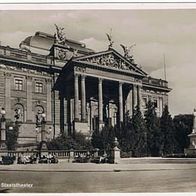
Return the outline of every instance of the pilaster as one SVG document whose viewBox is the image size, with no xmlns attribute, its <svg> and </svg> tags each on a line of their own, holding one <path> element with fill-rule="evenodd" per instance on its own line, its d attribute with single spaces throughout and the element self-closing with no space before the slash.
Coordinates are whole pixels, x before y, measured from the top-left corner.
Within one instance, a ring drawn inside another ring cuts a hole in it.
<svg viewBox="0 0 196 196">
<path fill-rule="evenodd" d="M 6 117 L 7 119 L 11 119 L 11 73 L 5 73 L 5 105 Z"/>
<path fill-rule="evenodd" d="M 33 121 L 31 120 L 35 117 L 33 117 L 32 108 L 32 78 L 31 76 L 27 76 L 27 92 L 26 90 L 27 94 L 27 121 Z"/>
</svg>

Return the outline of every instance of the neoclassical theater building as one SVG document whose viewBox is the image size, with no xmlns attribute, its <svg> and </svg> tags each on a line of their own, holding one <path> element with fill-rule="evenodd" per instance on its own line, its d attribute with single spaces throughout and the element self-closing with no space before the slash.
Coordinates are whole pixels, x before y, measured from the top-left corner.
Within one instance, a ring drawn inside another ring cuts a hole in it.
<svg viewBox="0 0 196 196">
<path fill-rule="evenodd" d="M 46 127 L 48 140 L 59 135 L 60 131 L 71 135 L 75 131 L 80 131 L 89 136 L 93 131 L 100 130 L 103 126 L 108 125 L 114 126 L 126 121 L 128 117 L 131 117 L 134 108 L 138 105 L 143 113 L 149 99 L 154 102 L 156 109 L 157 115 L 161 116 L 164 105 L 168 105 L 168 92 L 171 92 L 167 81 L 150 77 L 147 73 L 134 63 L 133 57 L 127 54 L 128 48 L 124 46 L 124 54 L 121 54 L 114 49 L 110 39 L 110 44 L 107 51 L 96 52 L 88 48 L 84 44 L 74 40 L 60 37 L 51 35 L 46 33 L 36 32 L 34 36 L 30 36 L 21 42 L 19 48 L 12 48 L 8 46 L 0 46 L 0 106 L 5 108 L 7 120 L 15 121 L 15 111 L 17 108 L 20 112 L 20 129 L 18 141 L 18 145 L 31 145 L 37 142 L 39 135 L 36 129 L 36 115 L 40 110 L 46 114 Z"/>
</svg>

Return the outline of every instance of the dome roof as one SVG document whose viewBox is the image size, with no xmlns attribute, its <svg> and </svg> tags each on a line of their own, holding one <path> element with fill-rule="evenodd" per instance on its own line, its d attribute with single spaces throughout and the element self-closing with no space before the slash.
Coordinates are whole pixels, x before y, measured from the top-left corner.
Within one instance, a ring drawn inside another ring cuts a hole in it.
<svg viewBox="0 0 196 196">
<path fill-rule="evenodd" d="M 50 34 L 45 33 L 41 32 L 36 32 L 34 36 L 30 36 L 25 39 L 25 40 L 20 43 L 20 47 L 22 45 L 33 47 L 35 48 L 49 51 L 52 47 L 55 42 L 54 36 L 53 36 Z M 87 49 L 85 44 L 74 40 L 66 39 L 66 44 L 73 50 L 78 50 L 79 53 L 87 54 L 90 53 L 94 53 L 94 51 L 88 48 Z"/>
</svg>

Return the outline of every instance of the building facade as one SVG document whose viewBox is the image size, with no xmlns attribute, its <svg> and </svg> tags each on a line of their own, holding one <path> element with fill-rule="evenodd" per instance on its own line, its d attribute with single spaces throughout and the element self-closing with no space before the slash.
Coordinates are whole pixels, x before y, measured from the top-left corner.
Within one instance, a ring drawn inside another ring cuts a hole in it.
<svg viewBox="0 0 196 196">
<path fill-rule="evenodd" d="M 5 108 L 7 121 L 15 121 L 15 113 L 19 110 L 20 131 L 19 133 L 18 144 L 22 146 L 29 146 L 39 141 L 39 134 L 36 128 L 36 115 L 39 111 L 46 113 L 46 129 L 49 130 L 47 135 L 49 140 L 59 135 L 60 131 L 70 134 L 74 131 L 81 131 L 87 135 L 91 134 L 94 130 L 99 130 L 106 125 L 115 125 L 126 120 L 127 116 L 131 116 L 136 105 L 138 105 L 143 112 L 147 103 L 150 98 L 155 104 L 158 116 L 161 116 L 164 105 L 168 104 L 168 92 L 171 90 L 166 81 L 149 77 L 145 72 L 130 60 L 120 54 L 111 47 L 106 51 L 96 53 L 81 43 L 73 40 L 65 39 L 63 43 L 56 42 L 54 36 L 40 32 L 36 32 L 34 36 L 27 37 L 20 45 L 20 48 L 12 48 L 8 46 L 0 46 L 0 107 Z"/>
</svg>

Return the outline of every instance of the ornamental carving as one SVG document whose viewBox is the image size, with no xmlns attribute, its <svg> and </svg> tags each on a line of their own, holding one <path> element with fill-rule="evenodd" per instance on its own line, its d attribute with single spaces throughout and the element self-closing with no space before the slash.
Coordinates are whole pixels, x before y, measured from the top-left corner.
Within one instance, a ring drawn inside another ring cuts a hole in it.
<svg viewBox="0 0 196 196">
<path fill-rule="evenodd" d="M 82 73 L 86 72 L 86 68 L 82 67 L 78 67 L 76 66 L 75 65 L 74 70 L 78 72 L 84 72 Z"/>
<path fill-rule="evenodd" d="M 63 61 L 66 60 L 67 54 L 67 50 L 65 50 L 61 48 L 56 48 L 56 56 L 54 56 L 58 59 Z"/>
<path fill-rule="evenodd" d="M 142 83 L 142 80 L 140 79 L 135 78 L 134 81 L 138 83 Z"/>
<path fill-rule="evenodd" d="M 135 71 L 129 66 L 131 65 L 129 65 L 122 59 L 116 57 L 115 58 L 113 54 L 107 54 L 105 55 L 100 56 L 96 57 L 88 58 L 85 60 L 90 63 L 94 63 L 100 65 L 109 67 L 123 70 Z"/>
</svg>

